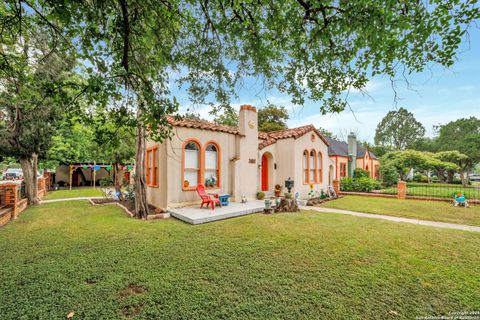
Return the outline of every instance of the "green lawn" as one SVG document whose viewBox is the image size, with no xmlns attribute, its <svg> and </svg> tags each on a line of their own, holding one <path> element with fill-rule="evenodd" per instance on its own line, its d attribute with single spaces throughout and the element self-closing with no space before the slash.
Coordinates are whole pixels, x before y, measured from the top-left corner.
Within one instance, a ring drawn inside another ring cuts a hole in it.
<svg viewBox="0 0 480 320">
<path fill-rule="evenodd" d="M 418 316 L 443 315 L 453 311 L 480 310 L 480 234 L 476 233 L 441 229 L 333 214 L 306 212 L 296 214 L 252 215 L 193 227 L 174 219 L 145 222 L 126 217 L 119 208 L 112 206 L 91 206 L 86 201 L 67 203 L 52 203 L 30 208 L 15 221 L 0 229 L 0 314 L 2 319 L 62 319 L 71 311 L 75 312 L 74 319 L 114 319 L 128 317 L 143 319 L 309 319 L 412 319 Z"/>
<path fill-rule="evenodd" d="M 86 197 L 97 197 L 102 196 L 102 192 L 100 188 L 101 187 L 92 188 L 94 187 L 78 187 L 80 188 L 75 188 L 71 190 L 65 189 L 60 190 L 56 191 L 51 191 L 42 199 L 45 200 L 49 200 L 65 198 Z"/>
<path fill-rule="evenodd" d="M 458 207 L 454 207 L 452 203 L 434 201 L 412 200 L 403 200 L 374 197 L 348 195 L 340 199 L 326 202 L 319 206 L 323 207 L 341 209 L 370 213 L 419 219 L 452 223 L 480 226 L 480 206 L 471 206 L 468 208 Z"/>
</svg>

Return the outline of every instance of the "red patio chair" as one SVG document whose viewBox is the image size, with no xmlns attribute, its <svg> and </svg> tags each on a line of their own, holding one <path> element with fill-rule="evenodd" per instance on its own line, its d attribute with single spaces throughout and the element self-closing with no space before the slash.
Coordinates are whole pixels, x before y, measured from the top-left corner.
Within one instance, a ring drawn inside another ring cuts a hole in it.
<svg viewBox="0 0 480 320">
<path fill-rule="evenodd" d="M 203 184 L 198 184 L 196 190 L 202 201 L 201 206 L 202 209 L 204 204 L 206 204 L 208 208 L 209 204 L 210 205 L 212 209 L 213 211 L 215 207 L 215 204 L 218 204 L 221 208 L 220 200 L 216 197 L 212 197 L 215 195 L 206 193 L 205 188 Z"/>
</svg>

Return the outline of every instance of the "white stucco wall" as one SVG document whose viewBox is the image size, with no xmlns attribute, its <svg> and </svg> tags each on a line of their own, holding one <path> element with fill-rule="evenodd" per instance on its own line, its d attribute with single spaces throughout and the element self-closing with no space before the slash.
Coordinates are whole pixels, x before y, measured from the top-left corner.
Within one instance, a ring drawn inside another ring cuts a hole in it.
<svg viewBox="0 0 480 320">
<path fill-rule="evenodd" d="M 295 140 L 294 141 L 292 150 L 294 150 L 294 172 L 295 188 L 294 192 L 299 192 L 301 198 L 307 198 L 310 190 L 310 185 L 303 182 L 303 154 L 304 150 L 310 150 L 314 149 L 317 153 L 322 152 L 322 160 L 323 166 L 321 183 L 314 183 L 314 190 L 318 191 L 322 190 L 326 192 L 328 188 L 328 181 L 329 167 L 331 162 L 328 156 L 328 147 L 319 136 L 312 131 Z M 315 139 L 312 143 L 311 138 L 312 133 L 315 135 Z"/>
<path fill-rule="evenodd" d="M 196 190 L 184 190 L 182 178 L 182 168 L 183 146 L 186 141 L 192 140 L 198 143 L 201 147 L 201 157 L 208 142 L 214 142 L 219 146 L 220 164 L 220 187 L 216 187 L 208 188 L 208 192 L 223 194 L 233 194 L 231 175 L 232 168 L 234 164 L 231 160 L 236 154 L 236 145 L 235 141 L 239 137 L 232 134 L 181 127 L 176 127 L 174 136 L 171 140 L 165 142 L 159 146 L 157 159 L 159 164 L 158 169 L 158 187 L 147 187 L 147 200 L 154 206 L 162 208 L 180 206 L 199 202 L 199 198 Z M 154 146 L 155 142 L 147 141 L 147 148 Z"/>
</svg>

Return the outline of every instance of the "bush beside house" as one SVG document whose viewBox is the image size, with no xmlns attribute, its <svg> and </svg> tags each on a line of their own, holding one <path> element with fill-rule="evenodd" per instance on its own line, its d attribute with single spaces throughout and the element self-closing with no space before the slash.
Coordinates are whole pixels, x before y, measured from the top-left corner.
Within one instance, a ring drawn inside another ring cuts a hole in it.
<svg viewBox="0 0 480 320">
<path fill-rule="evenodd" d="M 341 180 L 341 185 L 340 187 L 341 191 L 345 191 L 366 192 L 370 192 L 374 190 L 382 188 L 380 182 L 375 179 L 367 177 L 354 178 L 346 177 Z"/>
</svg>

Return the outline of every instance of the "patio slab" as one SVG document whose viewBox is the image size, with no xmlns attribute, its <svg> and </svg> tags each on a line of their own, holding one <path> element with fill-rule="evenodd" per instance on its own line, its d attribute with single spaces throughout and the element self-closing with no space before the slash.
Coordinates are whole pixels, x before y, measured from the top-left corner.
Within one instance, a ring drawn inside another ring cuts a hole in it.
<svg viewBox="0 0 480 320">
<path fill-rule="evenodd" d="M 236 202 L 230 202 L 229 206 L 217 207 L 213 210 L 205 208 L 200 209 L 200 204 L 193 207 L 173 208 L 168 210 L 172 216 L 185 222 L 192 224 L 200 224 L 220 220 L 241 216 L 253 213 L 262 212 L 265 206 L 264 201 L 256 200 L 251 200 L 246 203 Z"/>
</svg>

